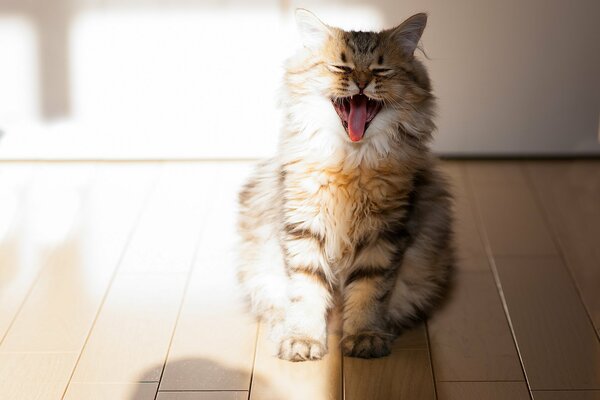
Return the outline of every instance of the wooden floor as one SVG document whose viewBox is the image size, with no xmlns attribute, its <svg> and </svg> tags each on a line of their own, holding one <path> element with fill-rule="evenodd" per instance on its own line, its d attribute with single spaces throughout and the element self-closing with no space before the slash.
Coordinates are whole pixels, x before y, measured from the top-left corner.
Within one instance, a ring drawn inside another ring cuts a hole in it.
<svg viewBox="0 0 600 400">
<path fill-rule="evenodd" d="M 120 400 L 357 399 L 464 400 L 475 399 L 600 400 L 600 161 L 545 161 L 541 162 L 444 162 L 456 195 L 457 241 L 460 257 L 453 290 L 446 304 L 426 323 L 396 340 L 392 356 L 370 361 L 342 357 L 338 349 L 339 331 L 332 322 L 329 355 L 321 362 L 291 363 L 276 359 L 263 331 L 245 314 L 234 284 L 234 229 L 236 192 L 250 169 L 250 163 L 0 163 L 0 399 L 5 400 Z"/>
</svg>

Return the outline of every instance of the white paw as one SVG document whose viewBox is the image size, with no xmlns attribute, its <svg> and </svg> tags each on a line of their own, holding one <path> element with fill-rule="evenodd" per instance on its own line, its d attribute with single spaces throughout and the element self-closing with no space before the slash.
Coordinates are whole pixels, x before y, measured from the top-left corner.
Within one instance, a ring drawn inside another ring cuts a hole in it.
<svg viewBox="0 0 600 400">
<path fill-rule="evenodd" d="M 325 343 L 306 336 L 290 336 L 282 339 L 279 346 L 278 357 L 285 360 L 294 361 L 319 360 L 327 353 L 327 349 Z"/>
</svg>

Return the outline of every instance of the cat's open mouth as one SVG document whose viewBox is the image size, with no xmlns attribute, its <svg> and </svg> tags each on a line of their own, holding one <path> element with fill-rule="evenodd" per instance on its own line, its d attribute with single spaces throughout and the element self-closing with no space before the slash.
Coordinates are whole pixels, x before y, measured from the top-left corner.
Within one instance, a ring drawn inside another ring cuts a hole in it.
<svg viewBox="0 0 600 400">
<path fill-rule="evenodd" d="M 360 94 L 356 95 L 332 100 L 332 103 L 341 120 L 343 126 L 352 142 L 359 142 L 363 137 L 370 123 L 382 108 L 382 102 L 370 98 L 365 95 Z"/>
</svg>

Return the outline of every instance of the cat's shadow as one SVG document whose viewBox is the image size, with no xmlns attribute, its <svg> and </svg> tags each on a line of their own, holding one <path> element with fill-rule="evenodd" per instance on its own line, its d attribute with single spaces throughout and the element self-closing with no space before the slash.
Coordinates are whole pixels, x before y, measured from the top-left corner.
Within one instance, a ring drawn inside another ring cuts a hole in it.
<svg viewBox="0 0 600 400">
<path fill-rule="evenodd" d="M 148 400 L 149 398 L 159 400 L 180 400 L 195 399 L 193 392 L 202 392 L 202 399 L 229 400 L 239 400 L 249 398 L 249 386 L 261 387 L 261 394 L 267 394 L 267 399 L 274 400 L 282 400 L 286 398 L 261 374 L 243 369 L 230 367 L 209 359 L 199 358 L 184 358 L 169 362 L 164 371 L 162 365 L 155 365 L 142 372 L 137 382 L 148 382 L 148 376 L 156 376 L 157 371 L 162 371 L 162 378 L 158 388 L 158 394 L 153 397 L 157 389 L 152 383 L 138 385 L 135 391 L 131 393 L 127 400 Z M 206 385 L 206 378 L 203 373 L 216 377 Z M 240 386 L 231 386 L 231 381 L 243 382 L 248 381 Z M 197 384 L 194 384 L 194 376 L 189 375 L 195 373 L 190 371 L 197 371 Z M 168 382 L 164 380 L 168 375 Z"/>
</svg>

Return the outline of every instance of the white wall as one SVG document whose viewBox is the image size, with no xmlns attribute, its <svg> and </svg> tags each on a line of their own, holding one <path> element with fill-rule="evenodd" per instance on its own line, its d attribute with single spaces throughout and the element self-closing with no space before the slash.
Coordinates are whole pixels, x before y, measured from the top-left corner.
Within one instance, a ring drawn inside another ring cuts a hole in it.
<svg viewBox="0 0 600 400">
<path fill-rule="evenodd" d="M 600 0 L 456 1 L 430 0 L 322 1 L 234 0 L 226 1 L 178 0 L 165 1 L 145 0 L 0 0 L 0 43 L 10 43 L 0 54 L 0 130 L 5 131 L 0 143 L 0 158 L 148 158 L 257 157 L 273 153 L 277 134 L 276 94 L 283 60 L 296 44 L 291 15 L 296 6 L 312 9 L 327 22 L 347 28 L 381 28 L 394 26 L 413 13 L 426 10 L 431 17 L 423 41 L 440 106 L 435 150 L 447 155 L 600 154 L 599 135 L 600 93 Z"/>
</svg>

